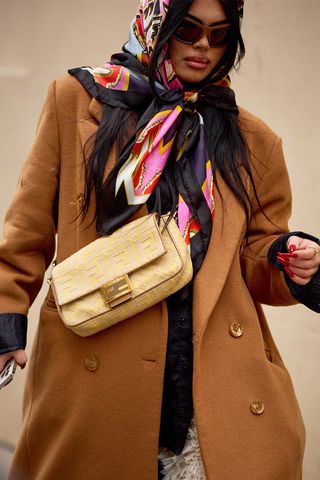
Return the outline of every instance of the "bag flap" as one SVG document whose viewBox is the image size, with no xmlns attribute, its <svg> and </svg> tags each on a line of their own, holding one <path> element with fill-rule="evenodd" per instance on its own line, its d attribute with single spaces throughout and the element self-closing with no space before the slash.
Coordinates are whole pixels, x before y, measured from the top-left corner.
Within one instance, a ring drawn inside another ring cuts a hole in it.
<svg viewBox="0 0 320 480">
<path fill-rule="evenodd" d="M 92 292 L 121 275 L 128 274 L 148 264 L 166 253 L 165 247 L 158 227 L 156 214 L 149 214 L 125 225 L 110 235 L 98 239 L 81 249 L 53 268 L 52 273 L 52 284 L 57 304 L 61 306 L 76 299 L 84 296 Z"/>
</svg>

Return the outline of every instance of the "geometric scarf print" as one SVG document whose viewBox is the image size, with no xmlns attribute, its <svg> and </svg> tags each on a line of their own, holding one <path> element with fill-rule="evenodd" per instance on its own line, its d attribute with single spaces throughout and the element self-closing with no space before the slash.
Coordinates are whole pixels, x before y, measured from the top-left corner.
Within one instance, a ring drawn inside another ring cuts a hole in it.
<svg viewBox="0 0 320 480">
<path fill-rule="evenodd" d="M 137 136 L 129 157 L 119 170 L 115 184 L 115 196 L 119 192 L 121 185 L 125 190 L 128 205 L 140 205 L 145 203 L 153 191 L 161 175 L 169 156 L 177 133 L 174 127 L 186 103 L 181 101 L 173 107 L 167 106 L 153 117 Z M 200 114 L 196 113 L 199 118 L 199 136 L 193 154 L 195 161 L 193 166 L 194 176 L 202 192 L 210 211 L 212 219 L 214 212 L 214 188 L 212 167 L 205 146 L 205 137 L 203 120 Z M 192 237 L 200 231 L 201 227 L 191 212 L 181 191 L 179 192 L 177 217 L 179 228 L 188 246 Z M 186 138 L 176 155 L 177 163 L 183 157 L 188 138 Z"/>
<path fill-rule="evenodd" d="M 163 102 L 162 106 L 143 127 L 137 130 L 130 152 L 126 152 L 127 157 L 123 163 L 114 182 L 114 198 L 119 207 L 117 197 L 120 189 L 125 190 L 125 195 L 121 195 L 121 199 L 126 201 L 128 208 L 128 216 L 146 202 L 156 186 L 168 159 L 179 129 L 180 119 L 186 106 L 195 102 L 199 92 L 184 92 L 182 84 L 176 76 L 170 59 L 166 58 L 167 49 L 163 48 L 156 87 L 160 93 L 179 89 L 181 94 L 177 103 Z M 204 227 L 206 231 L 211 230 L 214 211 L 214 190 L 212 166 L 206 149 L 203 119 L 199 113 L 194 111 L 197 118 L 197 137 L 193 144 L 193 153 L 190 159 L 194 179 L 202 196 L 201 202 L 206 204 L 209 215 L 197 215 L 191 204 L 192 200 L 185 188 L 180 188 L 186 179 L 182 173 L 177 184 L 179 194 L 177 212 L 178 226 L 187 244 L 192 246 L 193 240 Z M 129 39 L 123 48 L 124 52 L 133 55 L 141 65 L 147 66 L 154 50 L 161 26 L 167 14 L 170 0 L 140 0 L 137 14 L 131 24 Z M 112 61 L 98 67 L 84 67 L 68 71 L 73 75 L 90 91 L 89 82 L 91 78 L 96 86 L 112 92 L 126 92 L 129 99 L 130 94 L 138 94 L 146 89 L 148 78 L 138 72 L 116 62 Z M 177 164 L 182 159 L 193 132 L 189 130 L 176 155 Z M 213 85 L 230 89 L 229 78 L 225 79 Z M 243 6 L 243 1 L 239 0 L 239 11 Z M 109 233 L 107 224 L 104 233 Z"/>
</svg>

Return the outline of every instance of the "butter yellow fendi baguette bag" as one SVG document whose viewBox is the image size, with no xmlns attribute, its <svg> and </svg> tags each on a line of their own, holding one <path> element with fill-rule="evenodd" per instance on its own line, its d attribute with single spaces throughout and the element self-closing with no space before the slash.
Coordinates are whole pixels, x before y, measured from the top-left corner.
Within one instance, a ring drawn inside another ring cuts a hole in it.
<svg viewBox="0 0 320 480">
<path fill-rule="evenodd" d="M 156 212 L 137 219 L 123 226 L 110 235 L 101 237 L 81 249 L 52 268 L 51 285 L 59 314 L 65 325 L 79 335 L 84 337 L 92 335 L 134 315 L 148 308 L 182 288 L 192 279 L 193 272 L 191 259 L 188 248 L 173 217 L 168 223 L 166 215 L 159 218 Z"/>
</svg>

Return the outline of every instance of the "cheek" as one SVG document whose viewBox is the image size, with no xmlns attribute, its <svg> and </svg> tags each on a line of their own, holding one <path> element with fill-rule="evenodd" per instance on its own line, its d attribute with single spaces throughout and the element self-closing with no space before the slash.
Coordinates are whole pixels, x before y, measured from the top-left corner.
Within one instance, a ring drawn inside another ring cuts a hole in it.
<svg viewBox="0 0 320 480">
<path fill-rule="evenodd" d="M 181 60 L 185 57 L 186 53 L 186 44 L 180 42 L 173 39 L 171 39 L 169 43 L 168 54 L 168 55 L 174 66 L 178 66 Z"/>
<path fill-rule="evenodd" d="M 213 67 L 219 62 L 225 53 L 227 48 L 228 47 L 222 47 L 220 48 L 214 48 L 210 50 L 209 58 Z"/>
</svg>

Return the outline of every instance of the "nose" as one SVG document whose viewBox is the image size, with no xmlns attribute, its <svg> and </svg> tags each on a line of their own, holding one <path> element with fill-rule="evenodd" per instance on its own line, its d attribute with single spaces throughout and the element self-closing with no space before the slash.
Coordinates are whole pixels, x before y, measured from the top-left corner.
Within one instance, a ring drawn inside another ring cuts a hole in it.
<svg viewBox="0 0 320 480">
<path fill-rule="evenodd" d="M 210 47 L 209 40 L 207 35 L 204 31 L 203 34 L 201 38 L 195 43 L 192 45 L 196 48 L 198 48 L 206 50 L 210 49 Z"/>
</svg>

